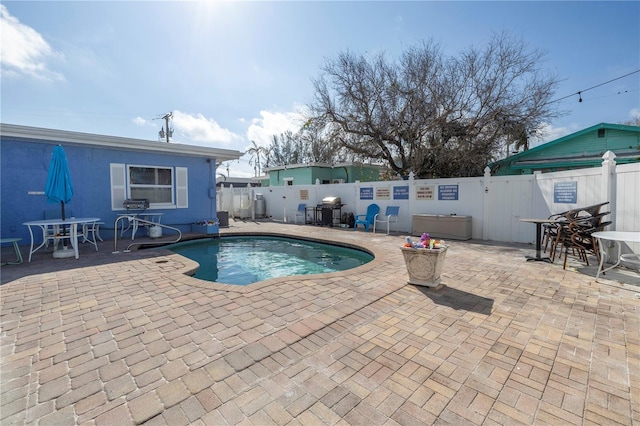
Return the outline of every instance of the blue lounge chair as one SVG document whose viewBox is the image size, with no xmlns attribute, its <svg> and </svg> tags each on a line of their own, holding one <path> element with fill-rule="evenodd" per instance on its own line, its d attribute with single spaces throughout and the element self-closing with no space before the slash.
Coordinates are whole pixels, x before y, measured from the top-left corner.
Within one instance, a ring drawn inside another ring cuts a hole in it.
<svg viewBox="0 0 640 426">
<path fill-rule="evenodd" d="M 295 222 L 297 225 L 298 221 L 298 217 L 302 218 L 302 223 L 305 224 L 306 222 L 306 204 L 302 203 L 300 203 L 295 214 Z"/>
<path fill-rule="evenodd" d="M 370 204 L 367 208 L 367 213 L 363 215 L 356 215 L 355 218 L 354 229 L 357 229 L 358 224 L 362 224 L 365 228 L 365 232 L 368 232 L 369 226 L 374 225 L 375 217 L 380 211 L 380 207 L 376 204 Z"/>
</svg>

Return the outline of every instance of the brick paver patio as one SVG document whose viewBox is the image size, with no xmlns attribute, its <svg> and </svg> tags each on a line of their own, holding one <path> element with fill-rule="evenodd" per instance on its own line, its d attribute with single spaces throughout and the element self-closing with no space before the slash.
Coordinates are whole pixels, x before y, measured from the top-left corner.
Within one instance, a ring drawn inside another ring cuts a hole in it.
<svg viewBox="0 0 640 426">
<path fill-rule="evenodd" d="M 640 279 L 635 275 L 610 274 L 598 284 L 590 274 L 553 264 L 524 261 L 532 247 L 450 241 L 443 276 L 444 289 L 435 291 L 406 284 L 407 274 L 399 248 L 404 236 L 263 222 L 235 223 L 226 232 L 267 232 L 308 236 L 364 245 L 376 254 L 376 260 L 365 266 L 341 273 L 271 280 L 245 287 L 206 283 L 183 274 L 196 266 L 193 262 L 161 249 L 112 254 L 113 240 L 102 243 L 98 253 L 83 245 L 80 259 L 52 259 L 50 254 L 38 253 L 31 264 L 2 267 L 1 299 L 0 423 L 56 425 L 197 424 L 304 424 L 416 425 L 421 424 L 640 424 Z"/>
</svg>

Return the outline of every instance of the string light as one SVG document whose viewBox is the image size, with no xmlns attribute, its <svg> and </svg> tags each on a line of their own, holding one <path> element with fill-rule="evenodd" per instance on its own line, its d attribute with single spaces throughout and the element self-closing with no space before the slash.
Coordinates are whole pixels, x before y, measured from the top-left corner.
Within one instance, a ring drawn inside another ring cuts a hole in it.
<svg viewBox="0 0 640 426">
<path fill-rule="evenodd" d="M 583 102 L 581 95 L 582 93 L 596 88 L 610 83 L 615 81 L 629 76 L 640 72 L 640 69 L 624 75 L 607 81 L 579 91 L 563 97 L 554 100 L 547 103 L 552 103 L 560 101 L 569 98 L 573 96 L 578 95 L 579 99 L 578 102 Z"/>
<path fill-rule="evenodd" d="M 604 95 L 600 96 L 592 97 L 587 98 L 589 99 L 583 99 L 583 103 L 585 103 L 607 98 L 634 93 L 640 91 L 640 89 L 627 89 L 621 91 Z"/>
</svg>

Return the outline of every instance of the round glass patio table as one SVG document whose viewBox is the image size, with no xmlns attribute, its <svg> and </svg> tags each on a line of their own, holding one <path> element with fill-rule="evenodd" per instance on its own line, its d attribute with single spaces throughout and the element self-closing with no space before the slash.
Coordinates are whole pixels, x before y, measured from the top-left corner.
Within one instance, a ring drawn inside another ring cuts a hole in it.
<svg viewBox="0 0 640 426">
<path fill-rule="evenodd" d="M 54 240 L 54 255 L 57 248 L 57 242 L 64 239 L 69 239 L 73 249 L 73 253 L 76 259 L 79 259 L 78 244 L 78 232 L 77 234 L 78 225 L 90 224 L 100 221 L 100 218 L 94 217 L 88 217 L 84 218 L 78 218 L 54 219 L 40 220 L 24 222 L 23 225 L 27 226 L 31 237 L 29 256 L 28 262 L 31 262 L 32 254 L 48 244 L 48 240 Z M 34 249 L 34 234 L 32 228 L 40 228 L 42 232 L 43 242 Z M 65 233 L 59 236 L 59 229 L 69 225 L 70 232 L 67 236 Z M 53 234 L 47 232 L 50 227 L 54 230 Z M 98 249 L 94 241 L 93 243 Z"/>
<path fill-rule="evenodd" d="M 623 242 L 640 243 L 640 231 L 601 231 L 592 233 L 592 236 L 598 240 L 600 249 L 600 261 L 596 276 L 596 282 L 598 279 L 600 274 L 619 266 L 624 256 L 621 252 L 621 243 Z M 604 260 L 606 256 L 606 253 L 603 240 L 614 241 L 617 247 L 617 253 L 618 257 L 616 263 L 609 267 L 603 269 Z"/>
</svg>

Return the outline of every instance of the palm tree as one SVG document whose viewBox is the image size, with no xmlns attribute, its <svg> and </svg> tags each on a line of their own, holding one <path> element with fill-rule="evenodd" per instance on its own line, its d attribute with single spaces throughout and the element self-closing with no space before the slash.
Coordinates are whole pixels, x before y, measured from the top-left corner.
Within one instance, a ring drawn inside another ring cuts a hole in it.
<svg viewBox="0 0 640 426">
<path fill-rule="evenodd" d="M 261 172 L 261 166 L 260 162 L 261 156 L 266 156 L 266 150 L 263 146 L 258 146 L 256 142 L 252 140 L 251 142 L 253 146 L 249 148 L 246 152 L 251 155 L 249 163 L 250 165 L 254 165 L 254 171 L 256 178 Z"/>
</svg>

